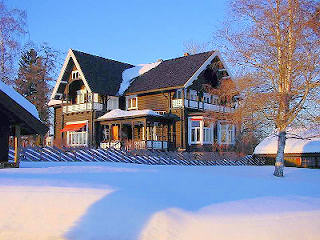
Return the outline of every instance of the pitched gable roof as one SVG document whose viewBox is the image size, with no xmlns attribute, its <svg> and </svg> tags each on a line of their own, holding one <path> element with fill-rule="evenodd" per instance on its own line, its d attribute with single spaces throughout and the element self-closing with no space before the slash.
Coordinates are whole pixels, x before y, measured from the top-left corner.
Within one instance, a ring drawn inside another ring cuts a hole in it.
<svg viewBox="0 0 320 240">
<path fill-rule="evenodd" d="M 133 93 L 143 91 L 147 91 L 159 89 L 164 88 L 184 86 L 192 77 L 203 65 L 214 53 L 214 51 L 207 52 L 166 60 L 162 62 L 156 67 L 134 79 L 126 93 Z"/>
<path fill-rule="evenodd" d="M 126 69 L 133 67 L 133 65 L 116 61 L 115 60 L 107 59 L 82 52 L 76 50 L 72 50 L 78 62 L 86 80 L 92 92 L 108 95 L 116 95 L 117 92 L 122 81 L 122 72 Z"/>
</svg>

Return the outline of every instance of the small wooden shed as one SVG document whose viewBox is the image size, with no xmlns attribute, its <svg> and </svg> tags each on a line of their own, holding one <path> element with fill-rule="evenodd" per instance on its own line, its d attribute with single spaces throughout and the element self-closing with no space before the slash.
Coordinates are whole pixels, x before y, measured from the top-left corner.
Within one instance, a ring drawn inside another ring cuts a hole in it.
<svg viewBox="0 0 320 240">
<path fill-rule="evenodd" d="M 41 122 L 39 118 L 38 113 L 34 105 L 13 89 L 12 87 L 8 86 L 1 81 L 0 82 L 0 167 L 8 165 L 9 140 L 9 136 L 14 136 L 15 158 L 15 166 L 19 166 L 19 160 L 20 138 L 21 135 L 29 135 L 38 134 L 43 136 L 48 132 L 48 127 Z"/>
</svg>

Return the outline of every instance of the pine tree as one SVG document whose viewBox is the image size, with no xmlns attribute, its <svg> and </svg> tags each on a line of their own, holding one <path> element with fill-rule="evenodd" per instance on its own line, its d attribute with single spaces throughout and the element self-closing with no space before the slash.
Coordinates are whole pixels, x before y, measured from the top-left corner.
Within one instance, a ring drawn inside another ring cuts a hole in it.
<svg viewBox="0 0 320 240">
<path fill-rule="evenodd" d="M 15 85 L 18 92 L 28 99 L 29 101 L 35 105 L 39 113 L 39 118 L 49 126 L 49 122 L 50 112 L 47 104 L 49 100 L 49 95 L 51 91 L 50 83 L 53 79 L 52 74 L 52 70 L 56 67 L 57 52 L 51 48 L 44 44 L 38 52 L 35 48 L 31 48 L 28 50 L 23 52 L 21 58 L 19 62 L 18 76 L 15 81 Z"/>
</svg>

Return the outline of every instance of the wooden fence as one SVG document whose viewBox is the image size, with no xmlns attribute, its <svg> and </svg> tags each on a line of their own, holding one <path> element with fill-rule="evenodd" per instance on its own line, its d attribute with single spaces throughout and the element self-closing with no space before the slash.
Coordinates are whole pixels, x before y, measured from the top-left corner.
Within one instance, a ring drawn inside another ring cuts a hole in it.
<svg viewBox="0 0 320 240">
<path fill-rule="evenodd" d="M 249 165 L 265 165 L 266 161 L 262 158 L 254 158 L 250 155 L 243 157 L 239 157 L 231 155 L 223 155 L 213 152 L 204 152 L 200 153 L 190 152 L 177 152 L 150 150 L 134 150 L 130 151 L 111 149 L 106 150 L 102 149 L 86 148 L 64 148 L 62 149 L 54 147 L 46 147 L 42 148 L 38 147 L 29 147 L 27 148 L 23 148 L 20 153 L 20 161 L 39 162 L 47 161 L 52 162 L 120 162 L 140 164 L 161 165 L 197 165 L 201 166 L 216 165 L 228 165 L 232 166 Z M 11 162 L 13 159 L 13 149 L 10 149 L 9 156 Z"/>
</svg>

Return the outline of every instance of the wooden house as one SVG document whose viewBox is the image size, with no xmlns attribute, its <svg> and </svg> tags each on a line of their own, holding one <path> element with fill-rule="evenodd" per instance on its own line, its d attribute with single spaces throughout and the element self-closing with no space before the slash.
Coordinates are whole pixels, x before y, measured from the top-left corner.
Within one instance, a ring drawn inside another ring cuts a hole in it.
<svg viewBox="0 0 320 240">
<path fill-rule="evenodd" d="M 54 139 L 56 145 L 75 146 L 113 147 L 142 148 L 174 150 L 212 150 L 212 145 L 227 146 L 232 146 L 235 141 L 236 127 L 226 120 L 226 116 L 231 115 L 236 105 L 236 96 L 232 101 L 232 105 L 227 106 L 225 101 L 218 96 L 208 92 L 204 86 L 219 87 L 221 82 L 231 78 L 227 67 L 218 51 L 211 51 L 192 55 L 186 54 L 182 57 L 166 60 L 159 60 L 153 63 L 135 66 L 73 50 L 69 51 L 49 103 L 54 109 Z M 214 121 L 208 118 L 209 111 L 216 116 Z"/>
<path fill-rule="evenodd" d="M 15 138 L 14 145 L 15 143 L 15 162 L 18 167 L 19 159 L 20 135 L 29 135 L 38 134 L 43 136 L 48 132 L 48 127 L 43 124 L 39 119 L 38 113 L 35 107 L 28 101 L 11 87 L 6 85 L 0 81 L 0 129 L 0 166 L 5 166 L 8 162 L 9 140 L 9 136 L 14 136 Z"/>
</svg>

